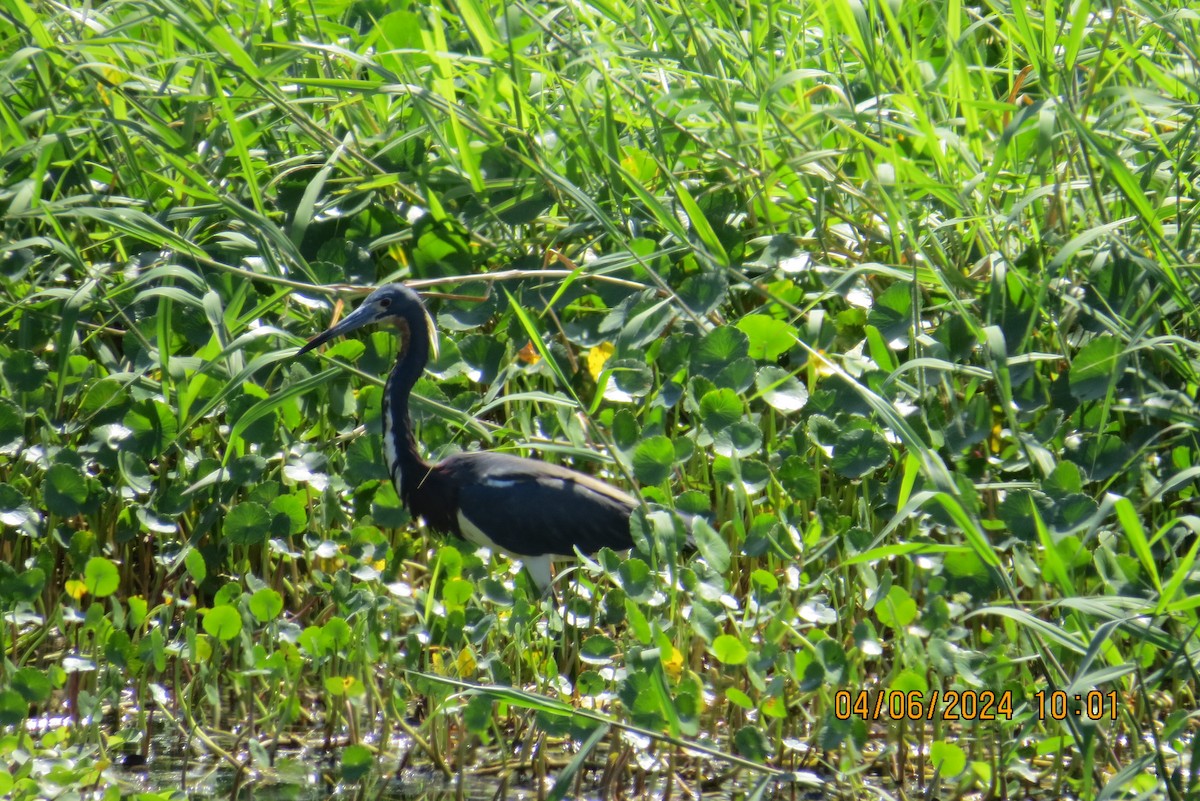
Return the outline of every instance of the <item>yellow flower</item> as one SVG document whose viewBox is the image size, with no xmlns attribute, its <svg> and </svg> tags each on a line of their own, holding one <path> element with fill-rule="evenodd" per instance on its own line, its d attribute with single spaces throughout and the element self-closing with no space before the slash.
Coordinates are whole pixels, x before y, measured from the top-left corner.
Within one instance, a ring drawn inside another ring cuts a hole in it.
<svg viewBox="0 0 1200 801">
<path fill-rule="evenodd" d="M 606 363 L 612 356 L 615 351 L 614 346 L 608 342 L 604 342 L 588 350 L 587 358 L 587 365 L 589 372 L 594 380 L 598 380 Z"/>
<path fill-rule="evenodd" d="M 822 377 L 827 377 L 835 374 L 836 369 L 833 363 L 826 358 L 824 349 L 818 349 L 811 358 L 811 361 L 816 374 Z"/>
<path fill-rule="evenodd" d="M 684 661 L 682 653 L 675 647 L 671 645 L 669 653 L 663 652 L 661 657 L 661 661 L 664 671 L 673 679 L 678 679 L 682 672 Z"/>
<path fill-rule="evenodd" d="M 477 668 L 477 662 L 470 648 L 465 646 L 459 653 L 456 662 L 459 678 L 466 678 L 472 677 L 475 673 Z"/>
</svg>

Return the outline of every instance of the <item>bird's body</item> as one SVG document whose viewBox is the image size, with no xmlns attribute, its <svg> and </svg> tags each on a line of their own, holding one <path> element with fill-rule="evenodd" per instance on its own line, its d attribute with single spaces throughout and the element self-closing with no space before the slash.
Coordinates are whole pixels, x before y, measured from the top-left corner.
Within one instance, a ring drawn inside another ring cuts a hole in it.
<svg viewBox="0 0 1200 801">
<path fill-rule="evenodd" d="M 633 547 L 628 522 L 639 501 L 628 494 L 590 476 L 560 466 L 503 453 L 481 452 L 458 453 L 434 465 L 421 458 L 409 421 L 409 398 L 436 342 L 433 325 L 417 293 L 401 284 L 390 284 L 377 290 L 343 321 L 310 340 L 298 353 L 304 353 L 333 338 L 372 323 L 393 321 L 399 329 L 402 345 L 385 387 L 382 415 L 385 458 L 391 478 L 405 507 L 432 528 L 521 559 L 541 590 L 551 584 L 551 560 L 573 556 L 576 549 L 589 555 L 606 546 L 618 551 Z"/>
<path fill-rule="evenodd" d="M 574 556 L 574 549 L 591 554 L 606 546 L 620 551 L 632 547 L 628 519 L 637 502 L 628 495 L 576 471 L 503 453 L 460 453 L 428 468 L 423 485 L 399 489 L 407 507 L 434 529 L 521 559 L 538 585 L 543 589 L 551 583 L 550 561 Z M 587 512 L 563 513 L 572 508 L 586 508 Z"/>
</svg>

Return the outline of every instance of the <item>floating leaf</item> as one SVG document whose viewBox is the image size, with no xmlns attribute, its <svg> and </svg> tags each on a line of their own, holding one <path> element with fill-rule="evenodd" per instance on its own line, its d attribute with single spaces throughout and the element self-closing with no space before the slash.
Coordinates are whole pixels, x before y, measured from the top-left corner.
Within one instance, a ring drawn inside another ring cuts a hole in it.
<svg viewBox="0 0 1200 801">
<path fill-rule="evenodd" d="M 117 568 L 113 562 L 103 557 L 91 557 L 86 564 L 84 572 L 84 583 L 89 593 L 98 598 L 106 597 L 116 591 L 119 587 L 120 580 Z"/>
<path fill-rule="evenodd" d="M 971 590 L 989 589 L 992 583 L 990 569 L 974 551 L 966 550 L 948 552 L 943 559 L 943 567 L 949 587 L 956 589 L 969 588 Z"/>
<path fill-rule="evenodd" d="M 13 486 L 5 483 L 0 483 L 0 524 L 13 527 L 20 527 L 37 522 L 38 515 L 29 504 L 23 494 Z"/>
<path fill-rule="evenodd" d="M 830 418 L 821 414 L 812 414 L 807 421 L 807 431 L 811 440 L 819 446 L 831 451 L 841 431 L 837 424 Z"/>
<path fill-rule="evenodd" d="M 210 609 L 204 614 L 203 627 L 206 633 L 210 636 L 223 641 L 227 641 L 235 637 L 241 632 L 242 626 L 241 617 L 236 608 L 231 605 L 225 604 Z"/>
<path fill-rule="evenodd" d="M 766 366 L 759 371 L 755 380 L 756 388 L 765 401 L 773 408 L 782 413 L 790 413 L 798 411 L 804 407 L 808 399 L 808 390 L 796 377 L 784 369 L 774 366 Z"/>
<path fill-rule="evenodd" d="M 729 457 L 718 455 L 713 462 L 713 474 L 715 479 L 731 487 L 739 486 L 748 493 L 756 493 L 762 491 L 770 481 L 771 477 L 770 469 L 766 464 L 759 460 L 751 458 L 737 461 Z"/>
<path fill-rule="evenodd" d="M 1069 386 L 1071 395 L 1080 401 L 1089 401 L 1104 398 L 1108 393 L 1109 387 L 1116 383 L 1121 374 L 1124 348 L 1120 340 L 1113 335 L 1105 334 L 1095 338 L 1079 351 L 1071 362 L 1069 374 Z"/>
<path fill-rule="evenodd" d="M 649 568 L 643 560 L 636 558 L 631 558 L 621 562 L 618 571 L 620 579 L 620 585 L 630 599 L 640 602 L 648 600 L 654 592 Z"/>
<path fill-rule="evenodd" d="M 1052 472 L 1042 483 L 1043 489 L 1048 493 L 1058 495 L 1065 495 L 1082 492 L 1083 482 L 1081 471 L 1077 465 L 1069 461 L 1059 463 Z"/>
<path fill-rule="evenodd" d="M 723 664 L 730 665 L 739 665 L 744 663 L 748 657 L 748 651 L 739 638 L 728 634 L 718 635 L 713 641 L 712 648 L 713 655 Z"/>
<path fill-rule="evenodd" d="M 890 343 L 897 341 L 905 341 L 911 336 L 913 328 L 912 309 L 912 286 L 907 283 L 899 282 L 892 285 L 879 296 L 867 317 L 867 322 L 879 330 L 885 339 Z"/>
<path fill-rule="evenodd" d="M 213 605 L 234 604 L 243 594 L 243 590 L 241 584 L 235 581 L 226 581 L 216 593 L 213 599 Z"/>
<path fill-rule="evenodd" d="M 777 472 L 777 479 L 793 500 L 804 501 L 816 500 L 819 489 L 819 476 L 816 470 L 800 457 L 795 455 L 786 457 Z"/>
<path fill-rule="evenodd" d="M 32 668 L 22 668 L 14 672 L 11 677 L 11 687 L 19 693 L 28 703 L 33 704 L 43 703 L 50 698 L 53 688 L 51 681 L 43 671 Z"/>
<path fill-rule="evenodd" d="M 753 557 L 760 557 L 775 548 L 791 550 L 796 541 L 786 531 L 778 515 L 769 513 L 758 513 L 755 517 L 750 529 L 746 534 L 741 543 L 741 550 L 743 554 Z"/>
<path fill-rule="evenodd" d="M 676 316 L 677 312 L 669 299 L 659 297 L 652 290 L 628 295 L 607 314 L 597 330 L 598 334 L 607 339 L 615 339 L 619 351 L 626 352 L 644 348 L 659 337 Z"/>
<path fill-rule="evenodd" d="M 929 689 L 928 681 L 922 673 L 912 669 L 907 669 L 899 672 L 892 680 L 890 684 L 890 690 L 895 693 L 928 693 Z"/>
<path fill-rule="evenodd" d="M 593 697 L 598 695 L 604 691 L 606 687 L 606 683 L 599 673 L 591 670 L 586 670 L 578 674 L 576 681 L 576 689 L 581 696 L 589 697 Z"/>
<path fill-rule="evenodd" d="M 917 618 L 917 605 L 907 590 L 899 586 L 892 586 L 886 597 L 875 606 L 874 610 L 881 623 L 893 629 L 906 627 Z"/>
<path fill-rule="evenodd" d="M 350 782 L 358 781 L 369 774 L 374 763 L 374 758 L 371 752 L 367 747 L 357 744 L 352 744 L 343 749 L 341 760 L 341 770 L 343 780 Z"/>
<path fill-rule="evenodd" d="M 606 367 L 612 371 L 604 395 L 606 399 L 618 402 L 623 402 L 642 397 L 649 393 L 653 387 L 653 374 L 646 363 L 637 359 L 619 359 L 609 361 Z"/>
<path fill-rule="evenodd" d="M 778 590 L 779 584 L 778 578 L 773 574 L 760 568 L 753 571 L 751 575 L 751 581 L 752 587 L 757 595 L 762 596 L 770 595 L 774 593 Z"/>
<path fill-rule="evenodd" d="M 710 432 L 718 431 L 731 425 L 741 419 L 743 411 L 742 401 L 732 389 L 717 389 L 706 393 L 699 402 L 701 422 Z"/>
<path fill-rule="evenodd" d="M 153 490 L 154 486 L 153 476 L 145 460 L 137 454 L 129 451 L 122 451 L 116 456 L 121 477 L 127 487 L 138 495 L 147 495 Z"/>
<path fill-rule="evenodd" d="M 1080 467 L 1090 482 L 1106 481 L 1124 468 L 1130 457 L 1130 450 L 1127 444 L 1119 437 L 1107 434 L 1085 436 L 1082 447 L 1068 447 L 1066 454 L 1068 459 Z"/>
<path fill-rule="evenodd" d="M 1056 500 L 1052 526 L 1059 533 L 1071 532 L 1087 524 L 1093 515 L 1098 512 L 1099 506 L 1094 499 L 1087 495 L 1080 493 L 1073 493 Z"/>
<path fill-rule="evenodd" d="M 271 522 L 271 516 L 261 504 L 245 500 L 231 508 L 224 521 L 223 532 L 226 539 L 232 544 L 247 546 L 266 542 Z"/>
<path fill-rule="evenodd" d="M 390 478 L 382 452 L 382 439 L 376 436 L 364 436 L 356 438 L 347 446 L 345 454 L 346 461 L 342 476 L 349 485 L 356 486 L 373 480 L 389 482 Z M 251 499 L 268 503 L 272 500 L 255 497 Z"/>
<path fill-rule="evenodd" d="M 680 286 L 677 293 L 679 297 L 690 310 L 698 316 L 705 316 L 718 308 L 724 300 L 727 292 L 727 281 L 724 273 L 715 271 L 694 274 L 685 279 Z"/>
<path fill-rule="evenodd" d="M 477 334 L 463 338 L 458 344 L 460 354 L 465 364 L 470 368 L 468 375 L 472 380 L 480 383 L 489 384 L 495 380 L 505 355 L 505 346 L 494 337 Z"/>
<path fill-rule="evenodd" d="M 741 357 L 733 361 L 720 370 L 714 379 L 714 383 L 718 387 L 730 389 L 737 393 L 741 393 L 748 389 L 754 382 L 756 374 L 756 363 L 748 357 Z"/>
<path fill-rule="evenodd" d="M 579 656 L 581 661 L 588 664 L 599 665 L 609 664 L 618 651 L 616 644 L 608 637 L 600 635 L 590 636 L 580 647 Z"/>
<path fill-rule="evenodd" d="M 758 426 L 749 420 L 742 419 L 737 421 L 732 425 L 715 433 L 713 437 L 713 446 L 716 453 L 728 457 L 737 456 L 743 458 L 753 455 L 761 449 L 762 443 L 762 433 Z"/>
<path fill-rule="evenodd" d="M 48 511 L 61 517 L 72 517 L 81 513 L 88 496 L 88 490 L 86 480 L 82 472 L 71 464 L 59 463 L 50 467 L 46 474 L 46 481 L 42 491 Z"/>
<path fill-rule="evenodd" d="M 123 423 L 131 432 L 130 443 L 137 453 L 147 459 L 153 459 L 162 454 L 175 439 L 178 433 L 178 426 L 175 416 L 170 407 L 154 399 L 146 399 L 132 405 L 124 418 Z"/>
<path fill-rule="evenodd" d="M 765 763 L 770 753 L 769 745 L 763 732 L 756 725 L 745 725 L 734 734 L 733 742 L 735 751 L 744 757 L 755 762 Z"/>
<path fill-rule="evenodd" d="M 268 508 L 268 513 L 272 516 L 271 533 L 276 536 L 283 537 L 290 535 L 298 535 L 304 531 L 308 522 L 306 502 L 298 495 L 280 495 L 271 501 Z"/>
<path fill-rule="evenodd" d="M 11 353 L 8 357 L 4 359 L 2 370 L 4 378 L 13 390 L 19 392 L 31 392 L 40 388 L 49 372 L 49 366 L 34 354 L 28 351 L 20 350 Z"/>
<path fill-rule="evenodd" d="M 463 721 L 469 731 L 478 735 L 488 731 L 492 722 L 493 700 L 485 694 L 471 696 L 463 710 Z"/>
<path fill-rule="evenodd" d="M 11 689 L 0 691 L 0 726 L 9 727 L 21 725 L 24 721 L 30 709 L 29 703 L 18 693 Z"/>
<path fill-rule="evenodd" d="M 674 376 L 690 362 L 690 355 L 696 341 L 694 337 L 684 335 L 680 333 L 673 333 L 667 337 L 658 351 L 656 362 L 663 375 Z"/>
<path fill-rule="evenodd" d="M 736 328 L 746 334 L 748 341 L 748 354 L 750 358 L 762 361 L 774 361 L 796 344 L 798 337 L 796 329 L 784 321 L 762 314 L 750 314 L 737 321 Z"/>
<path fill-rule="evenodd" d="M 105 657 L 113 664 L 126 669 L 133 652 L 132 640 L 127 632 L 119 630 L 111 634 L 104 648 Z"/>
<path fill-rule="evenodd" d="M 193 548 L 188 551 L 184 558 L 184 564 L 187 571 L 193 582 L 199 584 L 203 582 L 207 575 L 207 567 L 203 555 L 199 550 Z"/>
<path fill-rule="evenodd" d="M 474 586 L 473 582 L 460 578 L 453 578 L 446 582 L 442 589 L 442 599 L 448 609 L 463 609 L 474 593 Z"/>
<path fill-rule="evenodd" d="M 749 349 L 748 339 L 744 333 L 731 326 L 721 326 L 707 333 L 693 351 L 691 355 L 690 368 L 692 374 L 703 376 L 714 381 L 722 370 L 736 360 L 747 356 Z"/>
<path fill-rule="evenodd" d="M 696 518 L 693 527 L 692 532 L 697 548 L 707 564 L 717 573 L 722 574 L 726 573 L 730 567 L 731 553 L 728 545 L 722 536 L 702 518 Z"/>
<path fill-rule="evenodd" d="M 0 447 L 6 446 L 12 443 L 22 441 L 24 437 L 24 417 L 18 406 L 7 398 L 0 398 Z"/>
<path fill-rule="evenodd" d="M 838 474 L 848 478 L 861 478 L 886 464 L 890 457 L 890 450 L 885 439 L 873 430 L 859 428 L 838 435 L 834 449 L 832 467 Z"/>
<path fill-rule="evenodd" d="M 0 600 L 6 604 L 18 602 L 33 602 L 41 593 L 45 584 L 45 572 L 39 568 L 31 568 L 18 573 L 6 562 L 0 562 Z"/>
<path fill-rule="evenodd" d="M 632 459 L 634 475 L 641 484 L 656 485 L 661 483 L 669 477 L 675 458 L 675 448 L 669 437 L 657 435 L 642 440 L 636 447 Z"/>
<path fill-rule="evenodd" d="M 247 605 L 250 611 L 261 623 L 270 622 L 279 616 L 283 608 L 283 599 L 279 592 L 270 588 L 261 588 L 252 594 Z"/>
<path fill-rule="evenodd" d="M 930 762 L 939 776 L 946 780 L 953 780 L 966 770 L 967 762 L 967 755 L 963 748 L 956 743 L 945 740 L 939 740 L 930 744 Z"/>
<path fill-rule="evenodd" d="M 1017 489 L 1007 493 L 997 510 L 998 516 L 1005 522 L 1012 533 L 1022 539 L 1032 541 L 1037 535 L 1033 512 L 1035 506 L 1039 516 L 1043 521 L 1053 518 L 1054 501 L 1043 492 Z"/>
</svg>

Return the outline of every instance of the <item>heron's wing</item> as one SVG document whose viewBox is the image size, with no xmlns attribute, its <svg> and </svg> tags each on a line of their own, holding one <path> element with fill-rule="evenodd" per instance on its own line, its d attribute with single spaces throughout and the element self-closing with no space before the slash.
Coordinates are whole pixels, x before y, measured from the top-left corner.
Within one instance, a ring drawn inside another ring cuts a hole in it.
<svg viewBox="0 0 1200 801">
<path fill-rule="evenodd" d="M 636 502 L 632 497 L 593 478 L 558 466 L 503 454 L 473 453 L 452 457 L 440 466 L 453 475 L 458 488 L 458 508 L 464 535 L 481 543 L 495 546 L 514 556 L 572 556 L 576 548 L 585 553 L 594 553 L 604 546 L 623 551 L 633 546 L 628 521 Z M 484 536 L 471 536 L 471 526 Z"/>
</svg>

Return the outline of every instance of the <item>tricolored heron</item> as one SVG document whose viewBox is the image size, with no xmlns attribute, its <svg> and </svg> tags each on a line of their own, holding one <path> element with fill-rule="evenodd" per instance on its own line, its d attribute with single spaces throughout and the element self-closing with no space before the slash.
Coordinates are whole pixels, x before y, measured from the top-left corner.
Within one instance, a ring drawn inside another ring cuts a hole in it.
<svg viewBox="0 0 1200 801">
<path fill-rule="evenodd" d="M 616 550 L 631 549 L 630 518 L 639 501 L 628 494 L 590 476 L 560 466 L 503 453 L 471 452 L 457 453 L 436 464 L 427 463 L 419 454 L 409 418 L 409 395 L 437 344 L 435 327 L 417 292 L 401 284 L 387 284 L 372 292 L 360 306 L 339 323 L 309 340 L 296 354 L 301 355 L 331 339 L 374 323 L 391 322 L 397 326 L 401 342 L 396 362 L 387 380 L 382 405 L 383 445 L 389 473 L 406 508 L 432 528 L 521 559 L 536 585 L 544 592 L 552 582 L 551 560 L 573 557 L 576 549 L 588 555 L 606 547 Z"/>
</svg>

